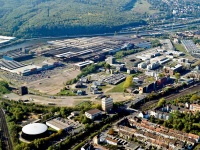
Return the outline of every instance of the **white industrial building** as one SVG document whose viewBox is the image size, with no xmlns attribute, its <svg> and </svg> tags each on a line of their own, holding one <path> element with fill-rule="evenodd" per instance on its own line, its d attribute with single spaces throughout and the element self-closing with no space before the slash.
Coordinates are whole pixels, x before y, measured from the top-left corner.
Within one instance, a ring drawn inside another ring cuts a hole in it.
<svg viewBox="0 0 200 150">
<path fill-rule="evenodd" d="M 39 65 L 27 65 L 13 60 L 11 61 L 7 60 L 4 60 L 0 61 L 0 69 L 13 73 L 15 73 L 22 76 L 29 75 L 35 73 L 37 73 L 39 71 L 50 69 L 60 65 L 60 62 L 55 61 L 51 60 L 45 61 L 41 64 Z"/>
<path fill-rule="evenodd" d="M 164 52 L 168 55 L 179 56 L 183 56 L 185 54 L 183 52 L 175 51 L 170 50 L 166 52 Z"/>
<path fill-rule="evenodd" d="M 149 41 L 143 41 L 133 44 L 137 47 L 142 48 L 151 48 L 151 42 Z"/>
<path fill-rule="evenodd" d="M 74 64 L 74 67 L 77 69 L 81 70 L 87 66 L 93 64 L 95 62 L 91 61 L 84 61 L 86 62 L 81 62 Z"/>
<path fill-rule="evenodd" d="M 144 62 L 140 63 L 138 65 L 139 70 L 140 69 L 145 69 L 147 66 L 148 65 Z"/>
<path fill-rule="evenodd" d="M 160 65 L 158 61 L 155 61 L 151 62 L 151 63 L 147 65 L 147 69 L 149 70 L 153 70 L 159 67 Z"/>
<path fill-rule="evenodd" d="M 68 131 L 72 129 L 74 127 L 78 125 L 79 123 L 74 122 L 76 121 L 65 119 L 59 117 L 57 118 L 56 118 L 46 122 L 46 125 L 58 131 L 60 130 L 64 130 Z"/>
<path fill-rule="evenodd" d="M 147 60 L 149 60 L 149 58 L 145 56 L 141 55 L 139 55 L 137 56 L 135 57 L 144 61 Z"/>
</svg>

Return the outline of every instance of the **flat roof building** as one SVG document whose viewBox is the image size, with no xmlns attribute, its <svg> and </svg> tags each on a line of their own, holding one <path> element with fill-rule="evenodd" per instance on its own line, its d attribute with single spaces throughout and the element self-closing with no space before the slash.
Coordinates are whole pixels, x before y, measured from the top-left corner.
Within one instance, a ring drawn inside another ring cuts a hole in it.
<svg viewBox="0 0 200 150">
<path fill-rule="evenodd" d="M 77 123 L 72 120 L 69 120 L 65 119 L 58 117 L 60 118 L 56 118 L 46 122 L 46 125 L 58 131 L 61 130 L 66 130 L 67 131 L 73 128 Z"/>
<path fill-rule="evenodd" d="M 86 112 L 85 113 L 86 117 L 93 120 L 94 118 L 101 115 L 103 113 L 98 109 L 94 109 L 90 110 Z"/>
<path fill-rule="evenodd" d="M 91 61 L 86 61 L 84 62 L 76 63 L 74 66 L 75 68 L 81 70 L 89 65 L 93 64 L 95 62 Z"/>
</svg>

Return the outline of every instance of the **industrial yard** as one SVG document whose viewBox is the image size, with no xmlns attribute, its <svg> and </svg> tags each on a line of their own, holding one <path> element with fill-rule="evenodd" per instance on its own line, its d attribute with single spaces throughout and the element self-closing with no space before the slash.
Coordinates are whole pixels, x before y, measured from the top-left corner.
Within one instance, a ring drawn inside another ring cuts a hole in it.
<svg viewBox="0 0 200 150">
<path fill-rule="evenodd" d="M 47 94 L 51 95 L 54 95 L 60 92 L 61 89 L 63 89 L 63 85 L 64 87 L 66 81 L 69 80 L 70 80 L 77 76 L 80 72 L 81 71 L 75 70 L 72 68 L 73 69 L 68 69 L 62 70 L 57 74 L 50 76 L 48 77 L 50 78 L 46 78 L 28 83 L 26 86 L 35 91 L 40 91 L 38 92 Z"/>
<path fill-rule="evenodd" d="M 177 42 L 170 39 L 156 39 L 156 41 L 150 42 L 146 38 L 123 36 L 113 36 L 111 37 L 103 37 L 79 38 L 51 41 L 42 46 L 44 48 L 32 47 L 19 49 L 13 52 L 8 52 L 3 55 L 0 61 L 0 77 L 4 80 L 8 81 L 12 88 L 11 93 L 2 94 L 4 99 L 17 101 L 13 105 L 20 105 L 41 107 L 49 109 L 44 115 L 42 110 L 36 111 L 35 115 L 37 119 L 30 118 L 32 114 L 28 114 L 21 116 L 22 121 L 17 123 L 23 127 L 19 135 L 19 140 L 23 142 L 28 143 L 38 138 L 42 139 L 49 134 L 48 141 L 48 146 L 58 147 L 64 141 L 68 141 L 69 136 L 81 135 L 90 132 L 90 126 L 97 126 L 108 122 L 110 127 L 110 119 L 118 120 L 130 113 L 132 113 L 144 118 L 146 115 L 136 109 L 145 107 L 144 111 L 150 109 L 154 110 L 155 104 L 161 96 L 169 101 L 169 97 L 178 96 L 186 90 L 191 93 L 190 89 L 199 89 L 200 67 L 198 63 L 198 59 L 193 56 L 190 46 L 188 46 L 188 41 L 184 44 L 179 42 L 178 44 L 184 47 L 189 53 L 175 49 Z M 127 139 L 127 130 L 122 131 L 123 127 L 119 125 L 119 132 L 114 130 L 117 127 L 113 126 L 114 135 L 106 134 L 112 131 L 102 130 L 100 136 L 95 136 L 93 140 L 100 138 L 104 144 L 96 142 L 98 146 L 110 146 L 113 144 L 122 146 L 126 149 L 133 145 L 137 147 L 145 141 L 137 143 Z M 153 137 L 147 132 L 140 132 L 140 127 L 131 132 L 131 138 L 134 134 L 138 141 L 137 133 L 148 139 Z M 84 148 L 91 143 L 83 142 L 79 146 L 79 140 L 75 143 L 70 143 L 72 149 L 76 145 L 80 148 Z M 169 119 L 169 114 L 161 113 L 164 118 L 157 117 L 156 119 Z M 160 147 L 160 143 L 155 143 L 155 147 Z M 187 141 L 195 143 L 194 138 Z M 6 108 L 10 112 L 9 104 Z M 156 42 L 157 46 L 150 45 Z M 30 128 L 36 128 L 33 132 Z M 56 135 L 56 140 L 52 139 Z M 188 146 L 187 142 L 184 146 Z"/>
<path fill-rule="evenodd" d="M 114 97 L 114 101 L 123 101 L 134 97 L 134 94 L 138 94 L 149 93 L 153 91 L 161 89 L 164 86 L 172 82 L 168 76 L 174 76 L 176 71 L 181 71 L 183 67 L 188 66 L 188 67 L 196 60 L 181 52 L 174 49 L 173 43 L 170 39 L 159 40 L 162 46 L 153 48 L 150 41 L 144 38 L 124 36 L 118 36 L 78 38 L 50 41 L 48 42 L 40 48 L 37 46 L 21 48 L 16 50 L 5 53 L 0 61 L 1 72 L 0 74 L 2 78 L 12 83 L 18 87 L 22 85 L 28 87 L 30 92 L 36 95 L 42 95 L 47 96 L 57 95 L 68 98 L 71 96 L 71 103 L 66 104 L 66 100 L 60 99 L 60 103 L 57 98 L 57 105 L 67 105 L 72 106 L 83 100 L 78 97 L 90 97 L 90 100 L 95 101 L 96 95 L 103 93 L 111 95 Z M 122 82 L 130 75 L 134 75 L 133 81 L 134 85 L 133 89 L 128 89 L 128 94 L 123 94 L 124 90 Z M 121 51 L 126 52 L 134 50 L 132 54 L 125 57 L 120 61 L 116 61 L 115 54 Z M 98 70 L 96 70 L 90 73 L 82 73 L 86 67 L 97 67 Z M 103 66 L 99 67 L 98 62 L 104 62 L 110 66 L 110 69 Z M 165 68 L 165 72 L 162 78 L 157 77 L 163 73 L 163 68 Z M 118 87 L 118 91 L 114 89 Z M 47 105 L 49 100 L 46 100 Z"/>
</svg>

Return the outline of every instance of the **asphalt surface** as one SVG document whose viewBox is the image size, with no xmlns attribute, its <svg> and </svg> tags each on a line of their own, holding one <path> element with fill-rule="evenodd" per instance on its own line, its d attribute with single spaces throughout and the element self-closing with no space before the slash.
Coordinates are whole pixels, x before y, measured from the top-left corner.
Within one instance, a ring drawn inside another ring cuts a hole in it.
<svg viewBox="0 0 200 150">
<path fill-rule="evenodd" d="M 1 137 L 3 144 L 3 150 L 13 150 L 13 148 L 12 144 L 8 130 L 8 129 L 4 113 L 2 109 L 0 107 L 0 123 L 1 133 Z"/>
</svg>

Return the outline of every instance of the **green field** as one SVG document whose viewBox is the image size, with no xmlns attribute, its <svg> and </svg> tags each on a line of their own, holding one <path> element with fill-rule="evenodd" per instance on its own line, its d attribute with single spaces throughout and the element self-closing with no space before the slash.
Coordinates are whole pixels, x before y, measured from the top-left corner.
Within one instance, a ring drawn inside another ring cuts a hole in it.
<svg viewBox="0 0 200 150">
<path fill-rule="evenodd" d="M 181 44 L 174 44 L 174 45 L 176 49 L 177 50 L 181 52 L 185 53 L 186 51 L 183 45 Z"/>
<path fill-rule="evenodd" d="M 124 92 L 123 86 L 124 84 L 124 82 L 123 82 L 119 84 L 115 86 L 115 87 L 108 91 L 108 93 L 111 92 L 109 93 L 116 92 Z"/>
<path fill-rule="evenodd" d="M 146 13 L 149 14 L 153 14 L 159 12 L 158 10 L 152 10 L 150 9 L 151 5 L 150 2 L 149 4 L 147 0 L 138 0 L 135 5 L 133 9 L 134 12 L 142 14 Z"/>
<path fill-rule="evenodd" d="M 61 95 L 66 96 L 76 96 L 76 94 L 69 90 L 63 90 L 61 91 L 56 95 L 63 96 Z"/>
</svg>

